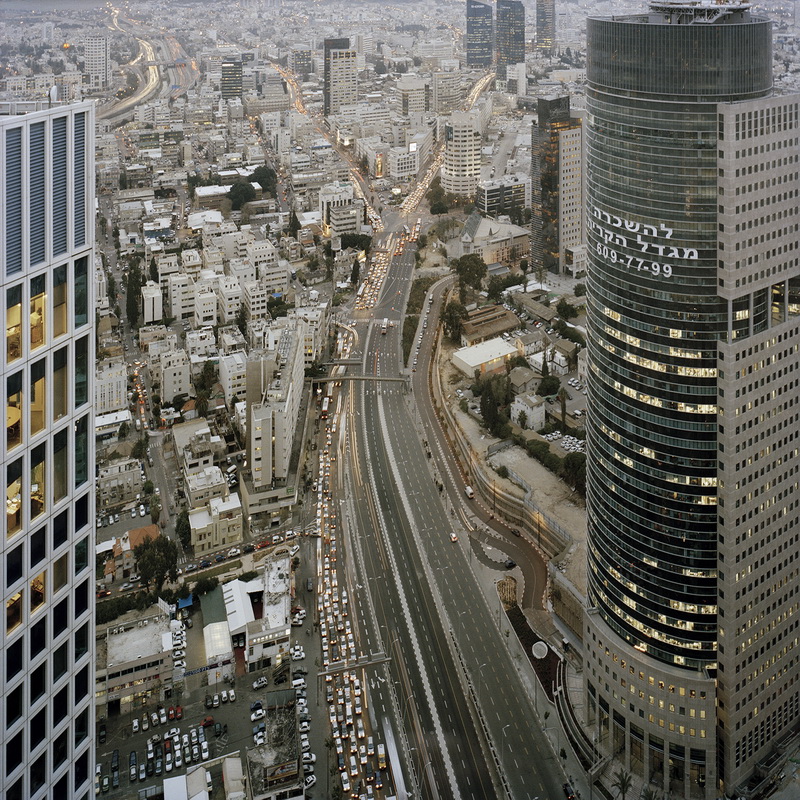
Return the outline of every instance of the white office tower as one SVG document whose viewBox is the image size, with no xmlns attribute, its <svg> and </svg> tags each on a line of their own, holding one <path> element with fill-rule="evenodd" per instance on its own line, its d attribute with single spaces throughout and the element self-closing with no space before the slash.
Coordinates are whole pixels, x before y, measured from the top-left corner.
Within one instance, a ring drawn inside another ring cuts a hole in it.
<svg viewBox="0 0 800 800">
<path fill-rule="evenodd" d="M 6 528 L 0 539 L 5 627 L 0 643 L 0 691 L 2 711 L 0 730 L 0 793 L 5 800 L 88 798 L 94 773 L 94 410 L 94 155 L 94 103 L 83 103 L 41 110 L 19 104 L 0 104 L 0 279 L 5 307 L 6 337 L 2 351 L 7 435 L 2 445 L 3 474 L 6 485 Z"/>
<path fill-rule="evenodd" d="M 84 40 L 84 56 L 85 72 L 89 79 L 89 86 L 91 90 L 101 90 L 109 87 L 111 83 L 111 63 L 108 37 L 102 36 L 87 36 Z"/>
<path fill-rule="evenodd" d="M 474 111 L 468 112 L 454 112 L 445 123 L 445 144 L 444 159 L 441 171 L 441 185 L 446 192 L 463 196 L 474 195 L 480 178 L 482 136 L 479 115 Z"/>
</svg>

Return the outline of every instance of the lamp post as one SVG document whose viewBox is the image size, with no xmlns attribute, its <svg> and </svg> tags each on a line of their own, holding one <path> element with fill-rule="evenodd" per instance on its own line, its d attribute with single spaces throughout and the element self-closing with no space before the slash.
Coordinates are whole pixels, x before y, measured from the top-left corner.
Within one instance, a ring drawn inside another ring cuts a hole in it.
<svg viewBox="0 0 800 800">
<path fill-rule="evenodd" d="M 502 734 L 502 750 L 503 760 L 505 757 L 505 746 L 506 730 L 511 724 L 510 722 L 503 727 L 501 732 Z"/>
<path fill-rule="evenodd" d="M 481 689 L 482 675 L 481 671 L 486 665 L 487 667 L 488 662 L 485 662 L 478 667 L 478 681 L 479 679 L 478 688 L 478 700 L 479 706 L 481 701 Z"/>
</svg>

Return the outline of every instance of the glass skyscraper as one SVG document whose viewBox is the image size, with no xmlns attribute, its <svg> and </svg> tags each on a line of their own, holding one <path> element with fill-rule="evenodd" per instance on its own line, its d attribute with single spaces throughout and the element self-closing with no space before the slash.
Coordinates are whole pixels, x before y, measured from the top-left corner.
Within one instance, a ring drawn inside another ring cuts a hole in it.
<svg viewBox="0 0 800 800">
<path fill-rule="evenodd" d="M 496 12 L 496 46 L 497 78 L 504 81 L 507 76 L 506 66 L 525 62 L 525 9 L 521 0 L 498 0 Z"/>
<path fill-rule="evenodd" d="M 492 6 L 479 0 L 467 0 L 466 7 L 466 67 L 486 68 L 491 67 L 493 60 L 493 45 L 494 39 Z"/>
<path fill-rule="evenodd" d="M 536 5 L 536 49 L 547 55 L 551 55 L 555 47 L 556 32 L 555 27 L 555 0 L 537 0 Z"/>
<path fill-rule="evenodd" d="M 94 419 L 93 410 L 95 313 L 94 294 L 94 103 L 86 103 L 36 110 L 36 104 L 0 104 L 0 278 L 5 306 L 5 343 L 2 350 L 4 395 L 6 399 L 6 437 L 2 445 L 6 500 L 6 520 L 0 569 L 6 616 L 0 647 L 2 714 L 0 725 L 0 786 L 5 800 L 88 798 L 94 763 Z"/>
<path fill-rule="evenodd" d="M 648 13 L 587 22 L 587 192 L 589 394 L 591 411 L 587 425 L 588 609 L 584 631 L 588 723 L 602 752 L 619 760 L 641 781 L 680 797 L 710 798 L 755 787 L 781 760 L 778 741 L 792 732 L 798 715 L 798 505 L 797 372 L 800 367 L 800 265 L 798 261 L 798 95 L 775 95 L 772 84 L 771 22 L 751 14 L 748 4 L 652 3 Z"/>
</svg>

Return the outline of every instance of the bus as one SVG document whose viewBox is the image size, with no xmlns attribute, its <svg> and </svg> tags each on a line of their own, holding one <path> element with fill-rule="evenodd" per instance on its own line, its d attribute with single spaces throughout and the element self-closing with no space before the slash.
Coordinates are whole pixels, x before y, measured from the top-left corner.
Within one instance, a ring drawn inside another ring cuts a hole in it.
<svg viewBox="0 0 800 800">
<path fill-rule="evenodd" d="M 321 419 L 327 419 L 330 405 L 330 396 L 325 396 L 322 402 L 321 415 Z"/>
<path fill-rule="evenodd" d="M 381 332 L 384 336 L 387 332 L 388 330 L 388 318 L 384 318 L 381 329 Z"/>
</svg>

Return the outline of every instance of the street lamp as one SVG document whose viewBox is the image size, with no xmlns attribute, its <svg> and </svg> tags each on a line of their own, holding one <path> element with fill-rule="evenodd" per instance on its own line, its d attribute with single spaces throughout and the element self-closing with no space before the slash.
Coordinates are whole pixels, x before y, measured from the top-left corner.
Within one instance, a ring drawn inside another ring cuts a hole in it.
<svg viewBox="0 0 800 800">
<path fill-rule="evenodd" d="M 478 701 L 480 706 L 481 696 L 481 688 L 482 676 L 481 671 L 483 667 L 487 666 L 488 662 L 485 662 L 478 667 Z"/>
<path fill-rule="evenodd" d="M 503 727 L 501 732 L 502 734 L 502 748 L 503 758 L 505 758 L 505 743 L 506 733 L 505 733 L 507 728 L 510 727 L 511 723 L 508 723 Z"/>
</svg>

